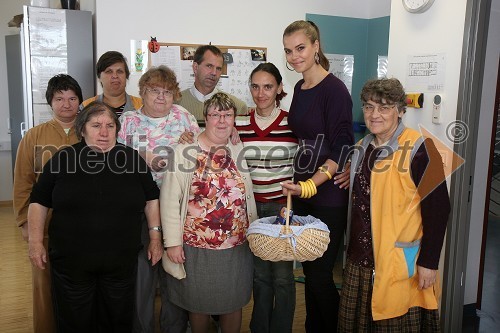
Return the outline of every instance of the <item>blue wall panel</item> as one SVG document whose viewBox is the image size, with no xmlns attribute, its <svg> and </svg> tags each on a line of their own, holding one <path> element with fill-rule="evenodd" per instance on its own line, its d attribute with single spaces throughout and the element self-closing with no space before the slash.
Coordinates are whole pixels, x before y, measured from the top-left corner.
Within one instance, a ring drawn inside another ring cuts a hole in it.
<svg viewBox="0 0 500 333">
<path fill-rule="evenodd" d="M 363 85 L 368 79 L 377 78 L 378 56 L 383 55 L 387 56 L 388 50 L 389 28 L 390 17 L 385 17 L 370 19 L 364 19 L 322 15 L 312 14 L 306 14 L 306 19 L 312 21 L 319 27 L 321 35 L 320 37 L 323 50 L 326 53 L 354 55 L 354 69 L 352 85 L 353 113 L 353 120 L 359 122 L 363 122 L 363 118 L 359 96 Z M 356 138 L 360 138 L 362 134 L 357 134 Z"/>
</svg>

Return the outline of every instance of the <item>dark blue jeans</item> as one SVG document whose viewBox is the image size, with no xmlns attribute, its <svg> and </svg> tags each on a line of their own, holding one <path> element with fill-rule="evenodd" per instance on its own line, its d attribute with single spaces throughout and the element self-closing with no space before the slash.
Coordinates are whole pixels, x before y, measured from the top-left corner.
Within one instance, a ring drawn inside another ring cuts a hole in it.
<svg viewBox="0 0 500 333">
<path fill-rule="evenodd" d="M 253 298 L 254 302 L 250 328 L 253 333 L 281 333 L 279 332 L 288 333 L 292 331 L 293 320 L 294 316 L 296 292 L 293 271 L 293 262 L 276 262 L 266 261 L 254 256 Z M 259 217 L 277 216 L 282 205 L 277 203 L 257 203 L 257 209 Z"/>
</svg>

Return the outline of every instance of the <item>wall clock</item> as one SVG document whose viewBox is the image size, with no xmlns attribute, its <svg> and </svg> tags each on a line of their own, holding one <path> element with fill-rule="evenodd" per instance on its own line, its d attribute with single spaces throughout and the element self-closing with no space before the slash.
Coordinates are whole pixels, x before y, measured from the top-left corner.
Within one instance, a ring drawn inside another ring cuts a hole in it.
<svg viewBox="0 0 500 333">
<path fill-rule="evenodd" d="M 411 13 L 421 13 L 425 11 L 431 7 L 434 2 L 434 0 L 402 0 L 403 5 L 406 10 Z"/>
</svg>

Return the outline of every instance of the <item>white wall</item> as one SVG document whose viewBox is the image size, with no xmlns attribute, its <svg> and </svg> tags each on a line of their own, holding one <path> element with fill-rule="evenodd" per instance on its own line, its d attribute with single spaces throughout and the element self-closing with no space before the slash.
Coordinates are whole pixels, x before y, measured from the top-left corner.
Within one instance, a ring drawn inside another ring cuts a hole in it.
<svg viewBox="0 0 500 333">
<path fill-rule="evenodd" d="M 404 121 L 407 126 L 418 129 L 418 125 L 421 124 L 452 148 L 452 142 L 446 138 L 445 131 L 447 125 L 456 119 L 456 114 L 458 95 L 459 80 L 462 52 L 462 33 L 464 29 L 465 11 L 466 0 L 439 0 L 429 10 L 420 14 L 412 14 L 405 11 L 401 1 L 392 1 L 391 11 L 388 62 L 388 76 L 399 78 L 405 87 L 406 81 L 408 55 L 435 53 L 446 53 L 445 85 L 443 95 L 442 118 L 442 124 L 438 125 L 432 123 L 431 111 L 432 106 L 430 93 L 424 92 L 424 96 L 428 98 L 423 109 L 408 109 L 404 117 Z"/>
<path fill-rule="evenodd" d="M 377 1 L 368 1 L 367 5 L 368 13 L 368 17 L 366 18 L 376 18 L 388 16 L 390 15 L 391 5 L 391 0 L 379 0 Z"/>
<path fill-rule="evenodd" d="M 494 106 L 500 50 L 500 4 L 500 0 L 492 0 L 492 8 L 490 17 L 483 83 L 483 89 L 481 99 L 481 106 L 479 124 L 475 171 L 474 176 L 473 198 L 471 206 L 471 224 L 469 238 L 469 249 L 467 255 L 467 266 L 465 286 L 464 304 L 476 303 L 478 288 L 479 268 L 483 227 L 483 217 L 485 206 L 486 191 L 489 180 L 487 177 L 489 167 L 491 134 L 493 121 Z"/>
</svg>

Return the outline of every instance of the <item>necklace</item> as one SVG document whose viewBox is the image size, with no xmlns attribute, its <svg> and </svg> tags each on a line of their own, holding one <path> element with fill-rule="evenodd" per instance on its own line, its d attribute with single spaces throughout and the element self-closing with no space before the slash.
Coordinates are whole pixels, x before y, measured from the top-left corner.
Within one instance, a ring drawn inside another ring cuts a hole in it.
<svg viewBox="0 0 500 333">
<path fill-rule="evenodd" d="M 263 120 L 267 120 L 275 118 L 279 113 L 279 109 L 276 107 L 274 107 L 274 108 L 268 116 L 263 116 L 258 113 L 256 109 L 254 114 L 256 119 Z"/>
</svg>

